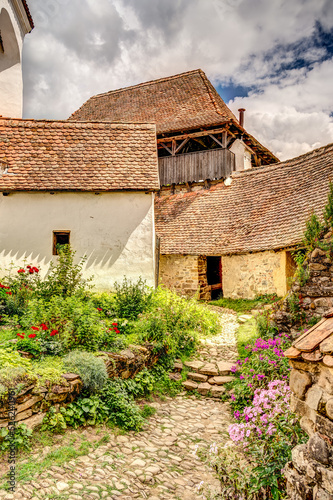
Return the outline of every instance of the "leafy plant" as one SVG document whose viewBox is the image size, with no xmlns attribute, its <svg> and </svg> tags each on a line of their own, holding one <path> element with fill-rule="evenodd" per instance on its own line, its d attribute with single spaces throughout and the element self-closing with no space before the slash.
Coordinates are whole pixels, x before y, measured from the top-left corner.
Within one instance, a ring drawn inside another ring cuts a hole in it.
<svg viewBox="0 0 333 500">
<path fill-rule="evenodd" d="M 17 449 L 23 449 L 30 450 L 30 443 L 32 432 L 25 424 L 20 424 L 15 427 L 14 432 L 9 432 L 8 428 L 0 428 L 0 450 L 4 452 L 13 447 Z"/>
<path fill-rule="evenodd" d="M 70 372 L 78 374 L 82 379 L 84 388 L 90 393 L 95 393 L 102 389 L 108 378 L 105 364 L 103 360 L 91 353 L 83 351 L 72 351 L 63 359 L 63 363 L 66 370 Z"/>
<path fill-rule="evenodd" d="M 315 248 L 322 235 L 324 228 L 322 224 L 314 212 L 312 214 L 306 223 L 306 229 L 304 233 L 304 237 L 303 242 L 307 248 L 311 250 Z"/>
<path fill-rule="evenodd" d="M 142 428 L 144 421 L 140 408 L 136 404 L 132 396 L 129 395 L 122 385 L 121 381 L 116 380 L 108 380 L 104 387 L 100 393 L 101 398 L 108 408 L 109 421 L 127 430 L 139 430 Z"/>
<path fill-rule="evenodd" d="M 67 427 L 66 421 L 63 414 L 55 409 L 55 407 L 51 407 L 45 416 L 43 420 L 41 430 L 45 430 L 50 431 L 54 433 L 60 433 L 64 431 Z"/>
<path fill-rule="evenodd" d="M 125 277 L 122 283 L 115 283 L 115 287 L 116 293 L 114 299 L 115 306 L 118 317 L 132 320 L 136 320 L 139 314 L 145 311 L 149 306 L 152 295 L 152 291 L 147 286 L 145 281 L 140 277 L 137 282 L 133 282 Z"/>
<path fill-rule="evenodd" d="M 328 202 L 325 207 L 324 212 L 324 216 L 325 222 L 327 226 L 333 228 L 333 183 L 331 182 L 330 181 L 329 186 Z"/>
<path fill-rule="evenodd" d="M 87 398 L 81 398 L 67 406 L 67 408 L 61 408 L 60 411 L 67 425 L 76 428 L 80 426 L 84 426 L 100 424 L 108 420 L 109 409 L 103 401 L 98 395 L 94 395 Z"/>
</svg>

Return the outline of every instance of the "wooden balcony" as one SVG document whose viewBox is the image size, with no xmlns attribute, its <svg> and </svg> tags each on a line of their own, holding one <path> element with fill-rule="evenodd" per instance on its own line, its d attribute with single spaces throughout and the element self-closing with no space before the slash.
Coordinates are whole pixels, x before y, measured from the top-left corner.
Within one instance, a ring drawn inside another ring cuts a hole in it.
<svg viewBox="0 0 333 500">
<path fill-rule="evenodd" d="M 190 182 L 197 182 L 203 180 L 210 179 L 210 180 L 227 178 L 235 170 L 235 155 L 227 149 L 218 148 L 210 150 L 163 157 L 159 157 L 159 172 L 161 185 L 176 184 Z"/>
</svg>

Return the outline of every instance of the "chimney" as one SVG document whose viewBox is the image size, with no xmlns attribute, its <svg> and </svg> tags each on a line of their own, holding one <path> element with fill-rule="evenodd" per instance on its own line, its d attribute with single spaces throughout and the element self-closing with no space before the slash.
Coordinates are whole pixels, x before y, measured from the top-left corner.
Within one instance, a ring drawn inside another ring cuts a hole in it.
<svg viewBox="0 0 333 500">
<path fill-rule="evenodd" d="M 239 110 L 238 108 L 239 116 L 239 123 L 241 127 L 244 127 L 244 114 L 246 110 L 244 108 L 240 108 Z"/>
</svg>

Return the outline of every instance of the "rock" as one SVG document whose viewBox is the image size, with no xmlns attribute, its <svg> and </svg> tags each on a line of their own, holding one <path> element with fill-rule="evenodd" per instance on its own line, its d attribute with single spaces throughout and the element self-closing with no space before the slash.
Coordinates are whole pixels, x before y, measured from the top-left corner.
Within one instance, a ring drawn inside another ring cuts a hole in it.
<svg viewBox="0 0 333 500">
<path fill-rule="evenodd" d="M 214 363 L 209 363 L 207 364 L 206 364 L 201 368 L 199 370 L 200 373 L 206 375 L 218 375 L 219 372 L 218 371 Z"/>
<path fill-rule="evenodd" d="M 181 373 L 177 372 L 173 373 L 169 373 L 169 376 L 170 380 L 178 381 L 182 379 L 182 377 Z"/>
<path fill-rule="evenodd" d="M 198 370 L 204 365 L 204 362 L 198 361 L 186 361 L 184 364 L 185 366 L 197 371 Z"/>
<path fill-rule="evenodd" d="M 326 367 L 333 368 L 333 356 L 329 355 L 326 354 L 323 359 L 323 363 Z"/>
<path fill-rule="evenodd" d="M 217 363 L 218 370 L 220 375 L 229 375 L 231 372 L 231 368 L 236 365 L 233 363 L 228 362 L 224 361 L 221 361 Z"/>
<path fill-rule="evenodd" d="M 242 315 L 238 317 L 238 321 L 241 323 L 244 323 L 252 318 L 252 315 Z"/>
<path fill-rule="evenodd" d="M 310 388 L 307 393 L 306 396 L 305 402 L 311 409 L 316 410 L 318 409 L 320 400 L 321 400 L 323 392 L 322 389 L 315 385 L 315 386 L 310 387 Z"/>
<path fill-rule="evenodd" d="M 194 390 L 198 388 L 198 383 L 195 382 L 190 380 L 186 380 L 186 381 L 182 383 L 186 390 Z"/>
<path fill-rule="evenodd" d="M 24 421 L 24 425 L 25 423 L 27 427 L 32 430 L 36 427 L 41 424 L 46 414 L 46 412 L 42 412 L 34 415 L 25 420 Z"/>
<path fill-rule="evenodd" d="M 333 420 L 333 398 L 330 398 L 326 403 L 326 413 L 328 417 L 332 420 Z"/>
<path fill-rule="evenodd" d="M 312 253 L 311 255 L 311 259 L 316 259 L 318 257 L 322 256 L 326 256 L 326 253 L 322 250 L 318 248 L 315 248 Z"/>
<path fill-rule="evenodd" d="M 320 351 L 324 354 L 329 354 L 333 353 L 333 335 L 331 336 L 322 342 L 321 341 L 320 347 Z"/>
<path fill-rule="evenodd" d="M 315 432 L 314 426 L 314 422 L 307 417 L 306 416 L 302 416 L 300 420 L 300 425 L 303 430 L 307 433 L 309 437 L 313 436 Z"/>
<path fill-rule="evenodd" d="M 145 469 L 146 474 L 147 472 L 152 474 L 154 475 L 159 473 L 161 469 L 159 468 L 161 467 L 157 466 L 153 465 L 155 466 L 150 466 Z"/>
<path fill-rule="evenodd" d="M 187 374 L 187 378 L 198 382 L 206 382 L 209 376 L 201 374 L 193 372 L 188 372 Z"/>
<path fill-rule="evenodd" d="M 68 381 L 72 381 L 78 379 L 80 379 L 80 376 L 78 374 L 70 373 L 64 373 L 66 374 L 62 374 L 62 377 L 66 379 Z"/>
<path fill-rule="evenodd" d="M 310 458 L 324 465 L 329 465 L 329 460 L 330 454 L 327 443 L 317 433 L 312 436 L 308 442 L 308 451 Z"/>
<path fill-rule="evenodd" d="M 218 397 L 225 392 L 225 387 L 221 386 L 220 386 L 215 385 L 211 386 L 211 395 L 214 397 Z"/>
<path fill-rule="evenodd" d="M 305 393 L 312 383 L 312 378 L 310 374 L 299 370 L 293 369 L 290 374 L 290 378 L 289 385 L 292 392 L 300 399 L 304 399 Z"/>
<path fill-rule="evenodd" d="M 209 383 L 205 382 L 200 384 L 199 385 L 197 389 L 199 393 L 199 394 L 203 395 L 207 395 L 208 393 L 211 389 L 211 385 Z"/>
<path fill-rule="evenodd" d="M 310 263 L 309 265 L 309 269 L 313 270 L 314 271 L 321 271 L 326 269 L 326 266 L 318 263 Z"/>
<path fill-rule="evenodd" d="M 65 482 L 61 481 L 56 483 L 56 487 L 60 492 L 69 489 L 69 485 Z"/>
<path fill-rule="evenodd" d="M 222 385 L 224 384 L 232 381 L 235 380 L 235 377 L 231 376 L 216 376 L 211 378 L 207 381 L 211 384 Z"/>
<path fill-rule="evenodd" d="M 174 370 L 178 372 L 181 372 L 183 368 L 183 364 L 180 362 L 175 362 L 174 365 Z"/>
<path fill-rule="evenodd" d="M 138 459 L 134 460 L 131 464 L 131 467 L 141 467 L 141 468 L 146 466 L 146 462 L 140 459 Z"/>
<path fill-rule="evenodd" d="M 307 453 L 307 444 L 300 444 L 302 445 L 298 445 L 292 449 L 292 460 L 293 464 L 296 468 L 301 474 L 305 474 L 307 469 L 308 462 Z"/>
</svg>

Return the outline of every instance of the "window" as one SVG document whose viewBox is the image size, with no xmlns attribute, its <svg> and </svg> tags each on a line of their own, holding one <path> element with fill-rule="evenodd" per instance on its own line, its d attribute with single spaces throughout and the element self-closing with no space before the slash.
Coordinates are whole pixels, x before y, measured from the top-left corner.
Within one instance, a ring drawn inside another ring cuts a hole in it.
<svg viewBox="0 0 333 500">
<path fill-rule="evenodd" d="M 63 245 L 70 244 L 70 231 L 53 231 L 53 255 L 58 255 L 58 251 L 59 245 Z"/>
</svg>

